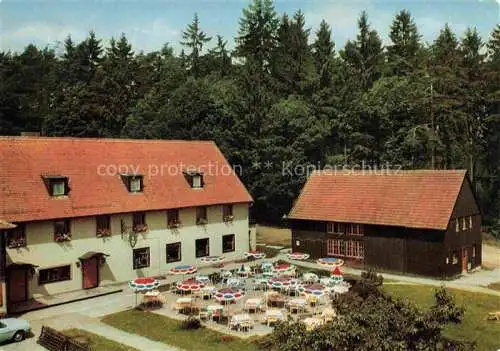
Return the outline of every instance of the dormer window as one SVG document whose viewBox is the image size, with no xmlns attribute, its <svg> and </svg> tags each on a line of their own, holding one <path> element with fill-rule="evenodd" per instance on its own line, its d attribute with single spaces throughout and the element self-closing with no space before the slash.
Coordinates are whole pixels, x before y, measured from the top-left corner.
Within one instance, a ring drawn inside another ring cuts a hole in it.
<svg viewBox="0 0 500 351">
<path fill-rule="evenodd" d="M 192 178 L 192 188 L 201 188 L 202 186 L 202 182 L 201 175 L 194 175 Z"/>
<path fill-rule="evenodd" d="M 64 196 L 68 194 L 69 193 L 68 178 L 69 177 L 59 176 L 44 176 L 42 177 L 47 188 L 50 196 L 55 197 Z"/>
<path fill-rule="evenodd" d="M 186 179 L 191 187 L 191 188 L 195 189 L 199 189 L 203 188 L 204 184 L 203 173 L 200 171 L 187 170 L 189 171 L 184 171 L 184 174 Z"/>
<path fill-rule="evenodd" d="M 125 174 L 121 176 L 127 188 L 130 193 L 136 193 L 143 192 L 143 177 L 142 175 L 134 174 Z"/>
</svg>

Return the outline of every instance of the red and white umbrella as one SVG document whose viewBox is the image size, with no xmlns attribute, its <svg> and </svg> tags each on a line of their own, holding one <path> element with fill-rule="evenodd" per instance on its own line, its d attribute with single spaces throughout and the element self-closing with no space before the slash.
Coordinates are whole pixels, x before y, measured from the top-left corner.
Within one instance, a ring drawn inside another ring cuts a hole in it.
<svg viewBox="0 0 500 351">
<path fill-rule="evenodd" d="M 298 284 L 298 280 L 290 277 L 288 276 L 281 276 L 279 277 L 274 277 L 269 279 L 267 283 L 268 287 L 271 288 L 282 288 L 292 286 L 297 286 Z"/>
<path fill-rule="evenodd" d="M 289 259 L 296 260 L 307 260 L 310 256 L 309 254 L 300 252 L 291 252 L 293 253 L 288 253 L 287 256 Z"/>
<path fill-rule="evenodd" d="M 221 256 L 206 256 L 200 258 L 200 261 L 205 264 L 213 264 L 222 263 L 225 259 L 225 257 Z"/>
<path fill-rule="evenodd" d="M 287 264 L 281 264 L 273 266 L 272 271 L 272 272 L 277 274 L 284 275 L 294 274 L 295 272 L 295 266 Z"/>
<path fill-rule="evenodd" d="M 327 258 L 321 258 L 317 260 L 317 263 L 321 265 L 330 266 L 341 266 L 344 264 L 344 260 L 337 258 L 329 257 L 325 257 Z"/>
<path fill-rule="evenodd" d="M 224 304 L 231 303 L 242 298 L 244 295 L 244 291 L 240 289 L 234 288 L 224 288 L 217 290 L 217 291 L 214 296 L 217 302 L 224 303 Z"/>
<path fill-rule="evenodd" d="M 299 292 L 303 295 L 313 295 L 319 297 L 323 296 L 324 295 L 329 291 L 327 287 L 325 285 L 316 283 L 316 284 L 309 285 L 305 285 L 301 286 L 298 288 Z"/>
<path fill-rule="evenodd" d="M 247 258 L 249 258 L 251 257 L 255 259 L 262 259 L 266 257 L 265 253 L 261 252 L 258 250 L 251 250 L 253 251 L 244 252 L 244 256 Z"/>
<path fill-rule="evenodd" d="M 200 290 L 205 285 L 194 279 L 187 279 L 177 284 L 176 286 L 179 291 L 186 292 L 192 292 Z"/>
<path fill-rule="evenodd" d="M 197 270 L 198 269 L 194 266 L 190 265 L 182 265 L 174 267 L 173 268 L 169 270 L 169 274 L 176 275 L 182 275 L 195 273 Z"/>
<path fill-rule="evenodd" d="M 337 283 L 342 282 L 343 280 L 343 275 L 339 267 L 340 266 L 336 266 L 334 270 L 331 273 L 331 278 Z"/>
<path fill-rule="evenodd" d="M 135 292 L 144 292 L 158 288 L 159 284 L 159 280 L 152 278 L 137 278 L 133 280 L 130 280 L 128 283 L 129 287 L 135 290 Z"/>
</svg>

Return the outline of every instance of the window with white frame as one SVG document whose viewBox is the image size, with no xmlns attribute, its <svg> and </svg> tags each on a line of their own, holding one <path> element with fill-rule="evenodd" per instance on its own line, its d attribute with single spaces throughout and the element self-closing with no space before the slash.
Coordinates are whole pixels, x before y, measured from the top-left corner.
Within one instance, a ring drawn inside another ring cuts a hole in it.
<svg viewBox="0 0 500 351">
<path fill-rule="evenodd" d="M 472 229 L 473 225 L 473 223 L 472 216 L 468 216 L 468 228 L 471 229 Z"/>
<path fill-rule="evenodd" d="M 467 228 L 466 224 L 467 225 L 466 219 L 465 217 L 461 217 L 462 226 L 462 230 L 466 230 Z"/>
<path fill-rule="evenodd" d="M 342 252 L 342 241 L 338 239 L 329 239 L 331 240 L 327 240 L 327 254 L 330 256 L 338 256 L 343 255 Z"/>
<path fill-rule="evenodd" d="M 459 219 L 458 217 L 455 221 L 455 231 L 458 232 L 460 231 L 460 224 Z"/>
<path fill-rule="evenodd" d="M 328 222 L 327 225 L 327 233 L 334 233 L 334 223 L 332 222 Z"/>
</svg>

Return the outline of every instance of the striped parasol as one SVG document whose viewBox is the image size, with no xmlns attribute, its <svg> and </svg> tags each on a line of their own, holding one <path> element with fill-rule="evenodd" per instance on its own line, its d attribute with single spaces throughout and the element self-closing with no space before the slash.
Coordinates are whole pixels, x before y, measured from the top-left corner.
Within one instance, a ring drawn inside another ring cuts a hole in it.
<svg viewBox="0 0 500 351">
<path fill-rule="evenodd" d="M 169 274 L 176 275 L 182 275 L 195 273 L 197 270 L 198 269 L 194 266 L 190 265 L 182 265 L 174 267 L 173 268 L 169 270 Z"/>
<path fill-rule="evenodd" d="M 177 284 L 176 287 L 179 290 L 183 292 L 190 292 L 199 291 L 205 285 L 194 279 L 187 279 Z"/>
<path fill-rule="evenodd" d="M 261 252 L 257 250 L 251 250 L 253 251 L 244 252 L 244 256 L 247 258 L 262 259 L 266 257 L 265 253 Z"/>
<path fill-rule="evenodd" d="M 321 265 L 332 266 L 341 266 L 344 264 L 344 260 L 338 258 L 328 257 L 324 257 L 326 258 L 321 258 L 317 260 L 317 263 Z"/>
<path fill-rule="evenodd" d="M 310 255 L 306 253 L 297 252 L 287 253 L 287 257 L 292 260 L 307 260 L 310 256 Z"/>
<path fill-rule="evenodd" d="M 316 283 L 316 284 L 309 285 L 305 285 L 301 286 L 298 288 L 299 292 L 303 295 L 313 295 L 319 297 L 323 296 L 324 295 L 329 291 L 325 285 Z"/>
<path fill-rule="evenodd" d="M 244 291 L 240 289 L 234 288 L 222 288 L 224 289 L 219 289 L 215 294 L 215 298 L 217 302 L 228 304 L 226 303 L 231 303 L 242 298 L 244 295 Z"/>
<path fill-rule="evenodd" d="M 287 274 L 291 274 L 295 273 L 295 266 L 287 264 L 278 264 L 280 265 L 273 266 L 272 271 L 274 273 L 283 275 Z"/>
<path fill-rule="evenodd" d="M 153 278 L 137 278 L 133 280 L 130 280 L 128 283 L 129 287 L 135 290 L 135 292 L 144 292 L 158 288 L 159 284 L 159 281 Z"/>
<path fill-rule="evenodd" d="M 337 283 L 339 283 L 343 281 L 343 275 L 339 267 L 340 266 L 336 266 L 334 270 L 331 273 L 331 279 Z"/>
<path fill-rule="evenodd" d="M 205 264 L 211 264 L 222 263 L 225 259 L 225 257 L 221 256 L 206 256 L 200 258 L 200 261 Z"/>
<path fill-rule="evenodd" d="M 284 287 L 294 286 L 298 285 L 298 280 L 293 278 L 291 278 L 288 276 L 281 276 L 279 277 L 274 277 L 269 279 L 267 283 L 268 287 L 271 288 L 280 288 L 280 289 Z"/>
</svg>

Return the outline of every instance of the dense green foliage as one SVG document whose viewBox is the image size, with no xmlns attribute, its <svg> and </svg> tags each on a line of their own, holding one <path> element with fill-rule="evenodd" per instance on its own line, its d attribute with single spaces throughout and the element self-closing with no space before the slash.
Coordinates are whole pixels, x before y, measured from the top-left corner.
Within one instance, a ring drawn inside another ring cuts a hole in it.
<svg viewBox="0 0 500 351">
<path fill-rule="evenodd" d="M 241 177 L 255 198 L 255 215 L 259 221 L 277 222 L 288 211 L 308 173 L 304 167 L 343 166 L 387 166 L 408 168 L 468 168 L 488 224 L 497 224 L 500 202 L 500 25 L 493 29 L 490 38 L 482 39 L 473 27 L 458 37 L 446 24 L 432 44 L 424 44 L 410 13 L 402 11 L 396 15 L 390 27 L 390 42 L 386 47 L 364 11 L 359 17 L 357 37 L 347 42 L 342 50 L 336 51 L 330 27 L 324 20 L 317 29 L 306 28 L 303 12 L 278 17 L 271 0 L 253 0 L 240 19 L 235 49 L 231 52 L 224 37 L 203 31 L 203 20 L 196 16 L 182 33 L 182 52 L 177 56 L 168 44 L 153 53 L 134 52 L 125 35 L 105 43 L 93 32 L 82 42 L 76 43 L 68 36 L 63 55 L 29 45 L 20 53 L 0 52 L 0 134 L 17 135 L 22 131 L 39 131 L 48 136 L 214 139 L 231 163 L 242 166 Z"/>
<path fill-rule="evenodd" d="M 444 338 L 442 334 L 443 330 L 447 324 L 458 324 L 462 321 L 464 309 L 456 305 L 452 295 L 443 288 L 437 289 L 434 295 L 434 304 L 427 310 L 421 309 L 414 304 L 403 300 L 394 298 L 380 289 L 382 279 L 373 273 L 368 273 L 354 284 L 350 292 L 333 299 L 333 306 L 341 316 L 312 331 L 307 331 L 303 323 L 294 321 L 287 321 L 278 324 L 271 335 L 262 341 L 262 346 L 270 350 L 290 351 L 303 350 L 381 350 L 474 350 L 474 344 Z"/>
</svg>

